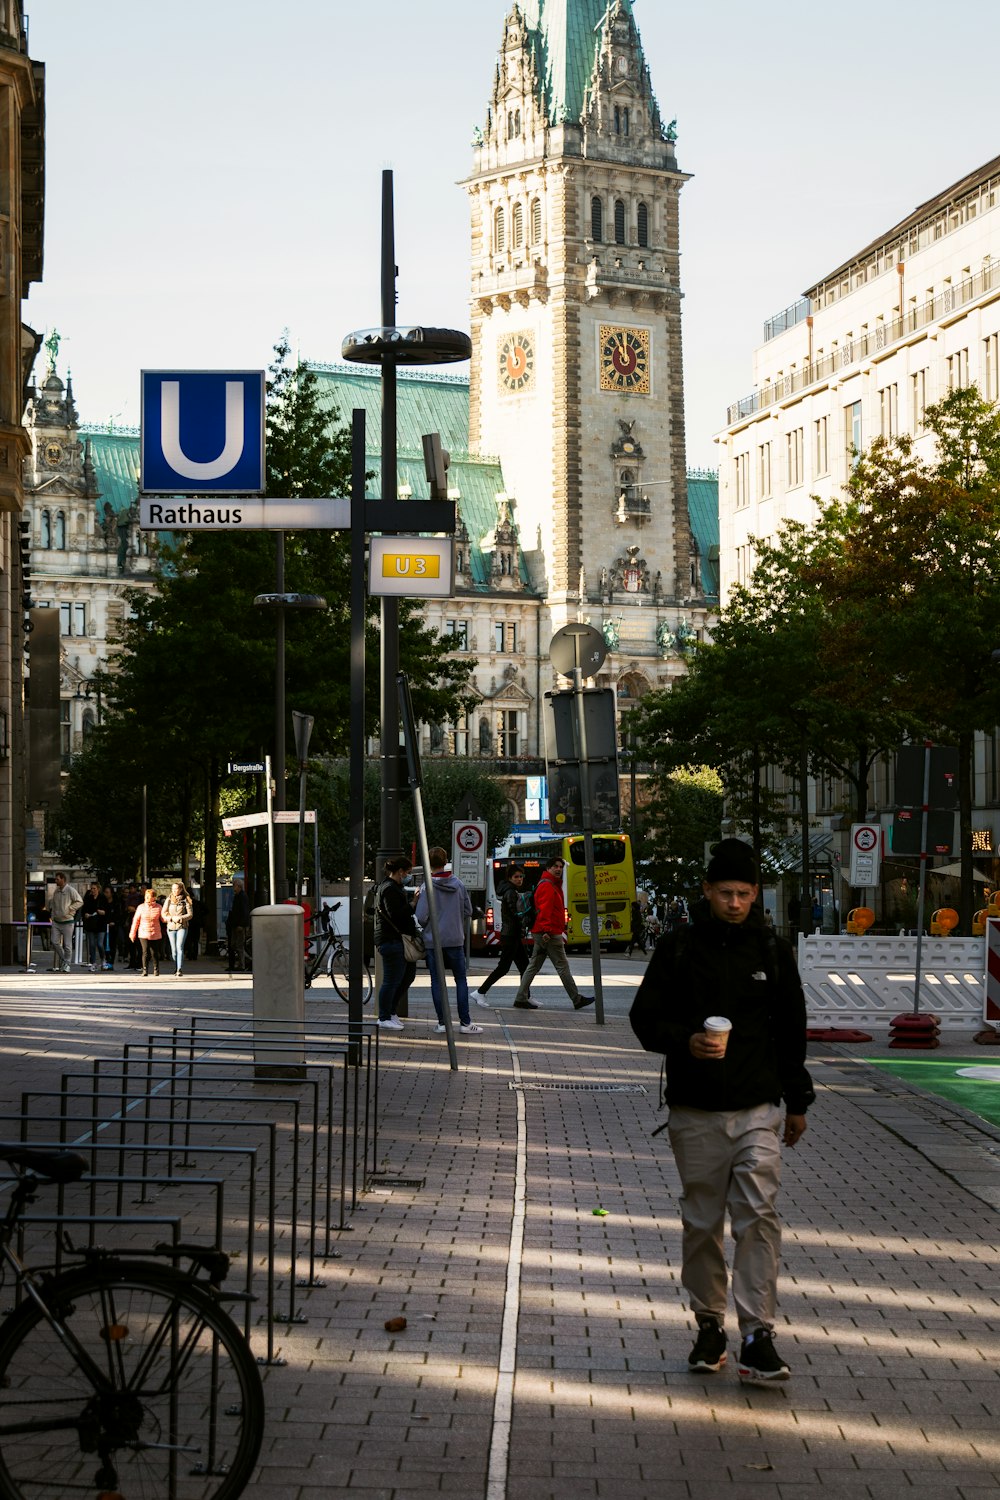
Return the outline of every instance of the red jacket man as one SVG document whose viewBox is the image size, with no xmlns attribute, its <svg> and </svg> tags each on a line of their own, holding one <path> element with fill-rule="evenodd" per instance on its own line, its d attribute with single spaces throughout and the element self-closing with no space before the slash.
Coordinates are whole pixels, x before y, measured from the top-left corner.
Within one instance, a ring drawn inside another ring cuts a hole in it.
<svg viewBox="0 0 1000 1500">
<path fill-rule="evenodd" d="M 540 1008 L 528 996 L 532 981 L 548 956 L 551 960 L 576 1010 L 594 1003 L 594 997 L 582 995 L 576 986 L 565 951 L 566 912 L 562 888 L 564 861 L 560 855 L 549 860 L 534 892 L 536 915 L 532 928 L 533 950 L 531 959 L 522 976 L 514 1004 L 518 1008 Z"/>
</svg>

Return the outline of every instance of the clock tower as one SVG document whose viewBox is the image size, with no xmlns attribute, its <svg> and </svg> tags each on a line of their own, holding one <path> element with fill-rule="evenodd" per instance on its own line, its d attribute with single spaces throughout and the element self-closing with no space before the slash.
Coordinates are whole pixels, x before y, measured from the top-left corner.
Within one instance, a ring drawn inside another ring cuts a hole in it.
<svg viewBox="0 0 1000 1500">
<path fill-rule="evenodd" d="M 683 669 L 683 650 L 703 630 L 705 611 L 687 507 L 680 313 L 678 205 L 685 176 L 677 167 L 673 126 L 663 126 L 629 0 L 519 0 L 507 15 L 485 125 L 476 132 L 473 170 L 466 182 L 471 218 L 471 310 L 470 443 L 479 453 L 499 456 L 532 581 L 546 599 L 551 633 L 570 620 L 588 619 L 603 632 L 611 650 L 603 679 L 635 681 L 635 693 L 663 683 Z"/>
</svg>

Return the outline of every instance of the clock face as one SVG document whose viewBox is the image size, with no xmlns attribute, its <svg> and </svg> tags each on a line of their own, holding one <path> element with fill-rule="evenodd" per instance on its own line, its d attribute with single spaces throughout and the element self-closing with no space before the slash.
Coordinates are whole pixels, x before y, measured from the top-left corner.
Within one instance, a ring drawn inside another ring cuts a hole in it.
<svg viewBox="0 0 1000 1500">
<path fill-rule="evenodd" d="M 600 390 L 605 391 L 650 394 L 650 337 L 648 329 L 599 325 L 599 349 Z"/>
<path fill-rule="evenodd" d="M 510 393 L 521 393 L 531 388 L 534 381 L 535 355 L 533 333 L 526 331 L 509 334 L 500 342 L 498 352 L 498 373 L 501 390 Z"/>
</svg>

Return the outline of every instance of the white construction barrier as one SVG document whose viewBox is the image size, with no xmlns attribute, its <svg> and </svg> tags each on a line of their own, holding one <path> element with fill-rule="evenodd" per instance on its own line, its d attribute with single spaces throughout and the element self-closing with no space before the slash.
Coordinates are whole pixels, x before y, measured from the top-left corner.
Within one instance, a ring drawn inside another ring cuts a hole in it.
<svg viewBox="0 0 1000 1500">
<path fill-rule="evenodd" d="M 863 1029 L 888 1025 L 894 1015 L 914 1008 L 916 936 L 861 936 L 816 934 L 799 937 L 798 962 L 806 997 L 808 1021 L 811 1027 L 851 1026 Z M 940 1015 L 942 1029 L 966 1029 L 981 1021 L 984 1013 L 985 983 L 985 944 L 982 938 L 924 938 L 921 945 L 920 1011 Z"/>
<path fill-rule="evenodd" d="M 252 912 L 254 1055 L 256 1077 L 278 1079 L 300 1077 L 304 1069 L 304 948 L 303 909 L 300 905 L 284 904 L 256 907 Z"/>
</svg>

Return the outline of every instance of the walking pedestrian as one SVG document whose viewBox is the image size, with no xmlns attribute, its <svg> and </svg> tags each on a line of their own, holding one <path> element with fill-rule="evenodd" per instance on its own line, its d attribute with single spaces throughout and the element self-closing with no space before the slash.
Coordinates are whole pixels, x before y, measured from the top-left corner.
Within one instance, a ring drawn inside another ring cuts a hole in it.
<svg viewBox="0 0 1000 1500">
<path fill-rule="evenodd" d="M 130 938 L 134 943 L 137 939 L 140 945 L 143 977 L 147 977 L 150 960 L 152 961 L 154 978 L 159 976 L 159 962 L 162 933 L 161 907 L 154 889 L 149 887 L 145 893 L 143 902 L 136 908 L 130 930 Z"/>
<path fill-rule="evenodd" d="M 532 927 L 533 949 L 528 966 L 522 975 L 514 1003 L 517 1008 L 540 1008 L 529 996 L 531 983 L 547 957 L 551 960 L 576 1010 L 594 1003 L 594 996 L 581 994 L 571 972 L 565 948 L 565 935 L 567 928 L 566 910 L 562 882 L 565 861 L 557 855 L 548 861 L 534 892 L 535 916 Z"/>
<path fill-rule="evenodd" d="M 429 850 L 429 860 L 435 895 L 441 946 L 445 967 L 451 969 L 455 979 L 457 1005 L 461 1032 L 465 1034 L 478 1034 L 483 1029 L 472 1022 L 470 1015 L 465 944 L 465 925 L 472 915 L 471 899 L 465 885 L 447 870 L 447 854 L 443 848 L 435 847 Z M 418 895 L 415 916 L 425 939 L 433 1002 L 437 1016 L 437 1032 L 445 1031 L 441 981 L 438 975 L 430 925 L 428 892 L 425 886 Z"/>
<path fill-rule="evenodd" d="M 128 951 L 126 955 L 129 968 L 137 970 L 141 967 L 141 950 L 138 940 L 133 940 L 128 936 L 131 931 L 136 910 L 142 903 L 143 897 L 137 884 L 132 880 L 128 885 L 123 899 L 124 917 L 124 938 L 128 945 Z"/>
<path fill-rule="evenodd" d="M 181 977 L 183 969 L 184 948 L 189 924 L 193 914 L 192 901 L 182 881 L 172 882 L 170 893 L 162 905 L 161 920 L 165 923 L 170 952 L 175 966 L 175 977 Z"/>
<path fill-rule="evenodd" d="M 95 880 L 89 886 L 83 897 L 81 917 L 86 947 L 86 959 L 89 972 L 96 973 L 102 969 L 109 914 L 99 883 Z"/>
<path fill-rule="evenodd" d="M 103 950 L 103 970 L 109 972 L 114 970 L 114 959 L 117 951 L 122 923 L 122 911 L 120 898 L 109 884 L 102 888 L 101 894 L 107 917 L 107 922 Z"/>
<path fill-rule="evenodd" d="M 378 1025 L 380 1030 L 397 1031 L 404 1029 L 398 1013 L 399 1006 L 405 998 L 416 974 L 417 963 L 406 958 L 403 939 L 404 934 L 416 939 L 420 934 L 409 900 L 402 886 L 412 867 L 406 856 L 393 856 L 385 862 L 383 879 L 377 889 L 373 909 L 375 945 L 382 958 L 382 979 L 378 999 Z"/>
<path fill-rule="evenodd" d="M 225 921 L 227 940 L 227 972 L 231 974 L 238 968 L 242 972 L 246 969 L 246 941 L 251 919 L 251 908 L 242 879 L 233 878 L 233 899 Z"/>
<path fill-rule="evenodd" d="M 76 887 L 68 883 L 66 875 L 61 872 L 54 877 L 54 890 L 49 900 L 54 972 L 70 972 L 73 937 L 76 914 L 83 906 L 83 899 Z"/>
<path fill-rule="evenodd" d="M 742 1341 L 737 1374 L 746 1383 L 788 1380 L 790 1368 L 774 1347 L 781 1233 L 776 1203 L 780 1182 L 781 1142 L 792 1148 L 806 1131 L 806 1110 L 816 1097 L 805 1064 L 807 1010 L 791 946 L 766 928 L 757 906 L 758 872 L 750 846 L 735 838 L 715 844 L 692 925 L 663 937 L 655 949 L 629 1015 L 633 1030 L 646 1050 L 665 1054 L 669 1138 L 682 1183 L 682 1279 L 699 1329 L 688 1363 L 693 1372 L 717 1371 L 726 1361 L 727 1272 L 724 1245 L 725 1218 L 728 1207 L 734 1243 L 732 1290 Z"/>
<path fill-rule="evenodd" d="M 508 973 L 512 965 L 516 964 L 519 975 L 523 975 L 528 965 L 529 959 L 523 936 L 521 910 L 521 899 L 525 878 L 524 867 L 513 863 L 508 869 L 506 879 L 501 882 L 497 890 L 500 901 L 501 923 L 501 946 L 497 964 L 479 987 L 477 993 L 477 1005 L 492 1009 L 485 997 L 491 987 Z"/>
<path fill-rule="evenodd" d="M 634 947 L 638 946 L 644 956 L 647 950 L 646 939 L 646 922 L 643 908 L 637 898 L 631 904 L 631 911 L 630 918 L 631 922 L 630 937 L 625 956 L 631 956 Z"/>
</svg>

